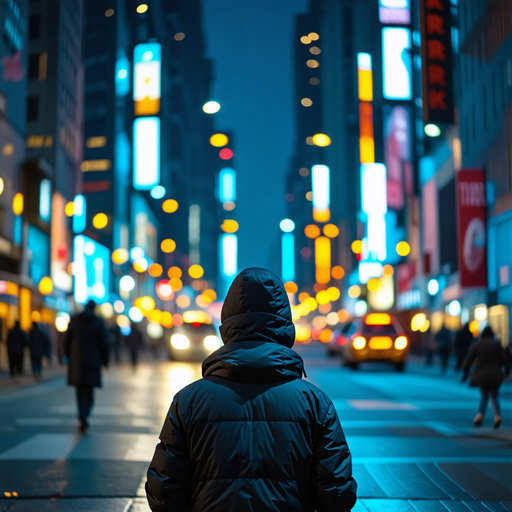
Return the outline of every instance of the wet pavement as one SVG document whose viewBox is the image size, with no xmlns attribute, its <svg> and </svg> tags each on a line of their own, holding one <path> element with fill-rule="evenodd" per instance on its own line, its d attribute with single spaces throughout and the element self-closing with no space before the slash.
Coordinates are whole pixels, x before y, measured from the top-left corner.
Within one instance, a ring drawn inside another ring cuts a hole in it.
<svg viewBox="0 0 512 512">
<path fill-rule="evenodd" d="M 498 431 L 492 430 L 492 412 L 488 411 L 484 427 L 476 428 L 471 425 L 478 402 L 478 391 L 460 383 L 460 376 L 450 371 L 442 377 L 437 368 L 427 369 L 419 363 L 410 363 L 405 373 L 397 373 L 390 367 L 375 365 L 363 366 L 356 372 L 341 367 L 339 360 L 327 358 L 322 346 L 298 347 L 304 358 L 309 380 L 325 391 L 335 404 L 354 458 L 354 473 L 359 485 L 357 511 L 512 511 L 512 382 L 506 382 L 501 390 L 503 425 Z M 104 375 L 104 387 L 96 392 L 96 401 L 89 432 L 82 436 L 76 429 L 74 390 L 66 386 L 64 378 L 58 377 L 30 387 L 3 386 L 0 391 L 0 511 L 74 511 L 148 512 L 143 486 L 147 466 L 157 442 L 161 424 L 173 396 L 179 389 L 200 377 L 200 365 L 160 361 L 142 363 L 135 373 L 126 365 L 114 367 Z"/>
</svg>

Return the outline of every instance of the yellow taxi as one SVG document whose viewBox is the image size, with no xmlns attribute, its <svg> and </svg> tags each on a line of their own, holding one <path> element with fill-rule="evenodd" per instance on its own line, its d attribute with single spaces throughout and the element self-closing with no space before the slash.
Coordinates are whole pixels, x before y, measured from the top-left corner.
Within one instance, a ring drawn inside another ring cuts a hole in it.
<svg viewBox="0 0 512 512">
<path fill-rule="evenodd" d="M 383 362 L 393 364 L 398 372 L 404 370 L 407 357 L 409 341 L 397 319 L 386 313 L 371 313 L 353 322 L 348 333 L 348 342 L 343 345 L 342 355 L 344 364 L 355 370 L 358 369 L 360 363 L 367 362 Z"/>
</svg>

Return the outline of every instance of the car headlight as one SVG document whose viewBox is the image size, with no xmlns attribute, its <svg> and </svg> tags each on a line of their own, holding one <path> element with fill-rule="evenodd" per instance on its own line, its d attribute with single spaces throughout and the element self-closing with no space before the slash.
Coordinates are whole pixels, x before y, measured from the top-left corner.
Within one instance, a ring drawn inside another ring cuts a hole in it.
<svg viewBox="0 0 512 512">
<path fill-rule="evenodd" d="M 188 348 L 190 344 L 188 337 L 183 334 L 173 334 L 170 341 L 172 347 L 179 350 L 183 350 Z"/>
<path fill-rule="evenodd" d="M 215 351 L 221 347 L 221 344 L 220 340 L 217 336 L 213 335 L 208 335 L 210 336 L 206 336 L 204 340 L 204 344 L 205 348 L 211 351 Z"/>
</svg>

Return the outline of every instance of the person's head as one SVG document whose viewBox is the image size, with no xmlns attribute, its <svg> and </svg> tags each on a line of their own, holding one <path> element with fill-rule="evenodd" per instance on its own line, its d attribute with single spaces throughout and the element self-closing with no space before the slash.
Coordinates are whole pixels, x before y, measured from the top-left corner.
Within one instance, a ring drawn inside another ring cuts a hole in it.
<svg viewBox="0 0 512 512">
<path fill-rule="evenodd" d="M 91 299 L 86 303 L 85 308 L 88 311 L 94 311 L 96 304 L 94 300 L 92 299 Z"/>
<path fill-rule="evenodd" d="M 34 329 L 38 329 L 39 327 L 38 323 L 34 321 L 32 322 L 32 326 Z"/>
<path fill-rule="evenodd" d="M 481 334 L 481 338 L 494 338 L 494 332 L 491 326 L 487 325 L 483 330 Z"/>
<path fill-rule="evenodd" d="M 235 278 L 229 289 L 222 309 L 220 333 L 225 344 L 240 341 L 261 341 L 277 343 L 290 348 L 294 345 L 295 338 L 295 329 L 292 319 L 291 310 L 287 294 L 282 282 L 273 272 L 262 268 L 252 267 L 244 270 Z"/>
<path fill-rule="evenodd" d="M 20 328 L 20 322 L 17 318 L 14 323 L 14 327 L 19 328 Z"/>
</svg>

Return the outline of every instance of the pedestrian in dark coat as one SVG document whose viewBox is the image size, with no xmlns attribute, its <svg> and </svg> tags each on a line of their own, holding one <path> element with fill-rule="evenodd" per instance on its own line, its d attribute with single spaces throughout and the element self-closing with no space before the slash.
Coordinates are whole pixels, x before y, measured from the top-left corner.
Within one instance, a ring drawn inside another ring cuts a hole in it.
<svg viewBox="0 0 512 512">
<path fill-rule="evenodd" d="M 132 321 L 130 333 L 125 337 L 125 344 L 129 352 L 130 358 L 134 371 L 137 365 L 139 351 L 143 346 L 144 344 L 143 340 L 143 336 L 137 325 Z"/>
<path fill-rule="evenodd" d="M 109 348 L 107 332 L 103 320 L 94 314 L 95 303 L 91 299 L 87 304 L 84 311 L 72 317 L 68 326 L 65 342 L 65 356 L 68 362 L 68 385 L 75 386 L 80 424 L 80 429 L 85 430 L 88 426 L 87 420 L 93 405 L 93 389 L 101 386 L 101 366 L 108 370 L 109 358 Z"/>
<path fill-rule="evenodd" d="M 49 360 L 51 344 L 49 337 L 40 328 L 37 322 L 32 322 L 32 328 L 29 332 L 28 341 L 28 345 L 30 354 L 32 370 L 33 375 L 36 379 L 40 378 L 42 370 L 42 361 L 43 357 L 47 357 Z"/>
<path fill-rule="evenodd" d="M 474 340 L 473 335 L 469 328 L 469 323 L 466 323 L 457 333 L 455 339 L 454 348 L 456 353 L 457 359 L 456 366 L 456 370 L 460 370 L 464 361 L 467 356 L 470 347 Z"/>
<path fill-rule="evenodd" d="M 119 327 L 116 322 L 112 322 L 110 326 L 109 326 L 107 330 L 109 339 L 110 351 L 113 355 L 116 363 L 120 363 L 121 359 L 120 349 L 121 347 L 121 331 Z"/>
<path fill-rule="evenodd" d="M 451 334 L 444 324 L 441 329 L 437 333 L 435 336 L 435 340 L 437 344 L 438 352 L 440 359 L 441 366 L 441 370 L 443 373 L 447 370 L 448 361 L 451 349 Z"/>
<path fill-rule="evenodd" d="M 28 339 L 26 333 L 20 328 L 20 322 L 16 320 L 13 328 L 9 331 L 6 342 L 7 342 L 7 346 L 9 366 L 10 373 L 13 378 L 17 375 L 22 375 L 23 369 L 24 350 L 28 343 Z"/>
<path fill-rule="evenodd" d="M 203 378 L 182 389 L 174 398 L 160 434 L 160 440 L 147 473 L 146 491 L 151 511 L 224 512 L 254 511 L 259 512 L 342 512 L 351 510 L 355 503 L 357 486 L 352 476 L 351 455 L 335 409 L 330 399 L 319 389 L 301 378 L 305 374 L 301 357 L 291 349 L 295 338 L 290 306 L 283 284 L 271 271 L 250 267 L 238 275 L 229 289 L 222 311 L 220 332 L 225 345 L 208 357 L 202 365 Z"/>
<path fill-rule="evenodd" d="M 488 400 L 490 396 L 494 414 L 494 428 L 498 429 L 502 421 L 498 394 L 499 388 L 503 380 L 502 368 L 505 368 L 505 375 L 508 376 L 510 372 L 510 366 L 500 342 L 495 338 L 494 333 L 491 327 L 487 326 L 483 331 L 480 338 L 472 347 L 463 365 L 464 375 L 462 381 L 467 380 L 471 366 L 473 366 L 473 371 L 470 381 L 470 386 L 480 388 L 481 398 L 478 412 L 474 419 L 473 423 L 477 426 L 482 425 L 487 406 Z"/>
</svg>

